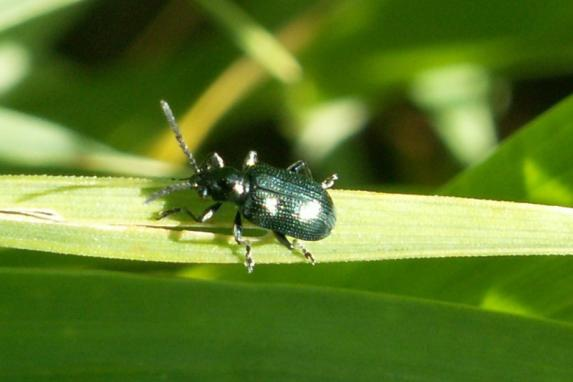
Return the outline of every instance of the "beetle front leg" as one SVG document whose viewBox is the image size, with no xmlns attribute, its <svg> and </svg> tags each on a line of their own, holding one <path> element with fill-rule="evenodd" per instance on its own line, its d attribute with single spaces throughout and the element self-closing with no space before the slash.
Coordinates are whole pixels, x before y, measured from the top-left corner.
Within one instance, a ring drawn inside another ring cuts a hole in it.
<svg viewBox="0 0 573 382">
<path fill-rule="evenodd" d="M 220 155 L 219 155 L 215 152 L 210 155 L 210 156 L 203 166 L 208 170 L 206 171 L 212 171 L 213 169 L 217 169 L 222 168 L 225 166 L 223 160 Z"/>
<path fill-rule="evenodd" d="M 315 265 L 315 260 L 311 253 L 309 252 L 297 241 L 296 240 L 292 243 L 288 240 L 284 234 L 277 232 L 273 231 L 274 234 L 280 243 L 287 247 L 288 249 L 292 251 L 296 249 L 298 249 L 302 251 L 306 259 L 310 261 L 312 265 Z"/>
<path fill-rule="evenodd" d="M 237 212 L 235 216 L 233 230 L 234 237 L 237 244 L 245 246 L 246 250 L 245 257 L 245 266 L 247 267 L 248 273 L 252 273 L 254 269 L 255 264 L 254 260 L 251 255 L 251 246 L 250 242 L 242 237 L 242 226 L 241 213 Z"/>
<path fill-rule="evenodd" d="M 170 215 L 184 211 L 196 222 L 203 223 L 211 219 L 223 203 L 219 202 L 212 205 L 202 212 L 199 216 L 195 216 L 188 208 L 184 207 L 179 207 L 167 210 L 162 211 L 156 220 L 160 220 Z"/>
<path fill-rule="evenodd" d="M 287 171 L 288 171 L 304 175 L 310 179 L 313 179 L 311 171 L 306 162 L 302 160 L 300 160 L 296 162 L 287 167 Z"/>
</svg>

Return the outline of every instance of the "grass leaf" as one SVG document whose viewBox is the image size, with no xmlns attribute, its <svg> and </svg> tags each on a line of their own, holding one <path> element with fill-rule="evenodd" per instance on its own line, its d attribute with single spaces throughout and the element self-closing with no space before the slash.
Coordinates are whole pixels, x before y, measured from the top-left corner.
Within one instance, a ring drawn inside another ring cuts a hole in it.
<svg viewBox="0 0 573 382">
<path fill-rule="evenodd" d="M 154 216 L 163 209 L 184 205 L 198 212 L 205 205 L 190 191 L 145 206 L 144 201 L 154 191 L 167 183 L 147 179 L 38 176 L 1 176 L 0 181 L 0 246 L 81 255 L 125 259 L 204 263 L 234 263 L 242 261 L 243 250 L 234 244 L 231 234 L 231 219 L 234 209 L 230 205 L 210 224 L 192 224 L 183 216 L 157 221 Z M 435 196 L 422 196 L 335 190 L 331 192 L 337 209 L 338 221 L 334 233 L 325 240 L 306 243 L 319 262 L 359 261 L 421 257 L 573 254 L 573 209 L 560 207 Z M 290 255 L 275 241 L 273 236 L 256 227 L 245 232 L 254 243 L 255 258 L 258 263 L 288 263 L 304 261 L 302 255 Z"/>
<path fill-rule="evenodd" d="M 143 176 L 155 176 L 176 173 L 179 167 L 168 163 L 144 157 L 124 153 L 87 137 L 66 127 L 43 119 L 0 107 L 0 121 L 2 137 L 0 141 L 0 160 L 5 163 L 40 168 L 62 168 L 83 169 L 124 175 Z"/>
<path fill-rule="evenodd" d="M 273 35 L 258 24 L 244 11 L 233 2 L 225 0 L 195 0 L 218 21 L 229 30 L 230 34 L 237 42 L 240 47 L 270 73 L 278 79 L 286 83 L 294 82 L 300 78 L 302 70 L 296 59 Z"/>
<path fill-rule="evenodd" d="M 426 302 L 382 295 L 310 288 L 258 286 L 162 279 L 96 272 L 0 271 L 0 317 L 3 329 L 0 333 L 0 374 L 3 379 L 72 380 L 142 381 L 164 379 L 171 381 L 206 380 L 350 380 L 369 381 L 392 380 L 442 381 L 545 380 L 573 380 L 572 326 L 508 315 L 491 313 L 446 304 Z"/>
<path fill-rule="evenodd" d="M 25 22 L 31 19 L 59 9 L 82 1 L 83 0 L 23 0 L 11 1 L 9 0 L 0 2 L 0 33 L 10 28 Z"/>
</svg>

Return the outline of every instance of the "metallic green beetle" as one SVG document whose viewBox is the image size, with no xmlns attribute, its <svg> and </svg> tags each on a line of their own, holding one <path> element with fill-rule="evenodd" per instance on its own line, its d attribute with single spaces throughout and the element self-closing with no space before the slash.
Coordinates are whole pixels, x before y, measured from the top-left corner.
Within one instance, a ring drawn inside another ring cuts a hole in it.
<svg viewBox="0 0 573 382">
<path fill-rule="evenodd" d="M 333 202 L 326 190 L 332 187 L 338 176 L 333 174 L 321 183 L 314 181 L 309 169 L 304 161 L 297 161 L 286 169 L 281 169 L 258 162 L 256 151 L 249 151 L 241 170 L 225 166 L 222 158 L 215 152 L 203 165 L 198 165 L 182 136 L 169 105 L 165 101 L 161 101 L 161 105 L 171 129 L 194 172 L 191 176 L 182 182 L 171 185 L 151 195 L 145 203 L 148 203 L 176 191 L 195 189 L 202 198 L 210 198 L 216 202 L 197 216 L 184 206 L 160 212 L 159 219 L 180 212 L 185 212 L 197 222 L 205 222 L 213 216 L 224 202 L 231 202 L 238 206 L 233 228 L 235 241 L 246 248 L 245 263 L 249 273 L 253 271 L 255 263 L 251 253 L 251 244 L 242 236 L 242 216 L 256 225 L 271 230 L 275 235 L 279 242 L 291 250 L 299 249 L 311 263 L 315 263 L 312 254 L 296 241 L 290 242 L 286 236 L 303 240 L 314 241 L 322 239 L 329 235 L 335 225 L 336 217 Z"/>
</svg>

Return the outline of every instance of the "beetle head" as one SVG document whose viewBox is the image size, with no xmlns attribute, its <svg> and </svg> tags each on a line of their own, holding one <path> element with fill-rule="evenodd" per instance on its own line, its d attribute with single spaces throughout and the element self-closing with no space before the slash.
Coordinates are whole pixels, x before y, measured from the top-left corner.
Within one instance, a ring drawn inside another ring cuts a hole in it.
<svg viewBox="0 0 573 382">
<path fill-rule="evenodd" d="M 237 203 L 242 202 L 248 193 L 248 185 L 242 173 L 236 169 L 228 167 L 222 167 L 220 168 L 214 168 L 208 171 L 202 171 L 192 176 L 191 182 L 195 184 L 199 195 L 204 198 L 209 197 L 216 201 L 227 201 Z"/>
</svg>

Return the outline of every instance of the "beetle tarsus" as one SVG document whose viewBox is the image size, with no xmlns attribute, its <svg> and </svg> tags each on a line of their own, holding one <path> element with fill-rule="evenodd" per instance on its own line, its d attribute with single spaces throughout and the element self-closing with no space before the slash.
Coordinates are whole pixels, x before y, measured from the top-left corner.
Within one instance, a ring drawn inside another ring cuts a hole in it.
<svg viewBox="0 0 573 382">
<path fill-rule="evenodd" d="M 332 174 L 321 183 L 321 187 L 326 190 L 327 189 L 331 188 L 334 184 L 337 179 L 338 181 L 338 177 L 337 174 Z"/>
<path fill-rule="evenodd" d="M 252 256 L 251 255 L 251 247 L 247 241 L 246 244 L 246 249 L 245 260 L 244 265 L 246 266 L 248 273 L 252 273 L 254 270 L 255 262 Z"/>
<path fill-rule="evenodd" d="M 315 266 L 316 262 L 312 254 L 304 248 L 304 246 L 294 239 L 292 243 L 288 240 L 284 234 L 277 232 L 273 232 L 278 241 L 290 250 L 292 251 L 296 250 L 300 250 L 308 261 Z"/>
<path fill-rule="evenodd" d="M 255 262 L 251 254 L 252 250 L 251 245 L 249 241 L 244 239 L 242 235 L 242 221 L 240 212 L 236 213 L 234 221 L 233 232 L 236 243 L 240 245 L 245 246 L 246 250 L 245 257 L 245 263 L 244 263 L 247 268 L 248 273 L 252 273 L 254 269 Z"/>
<path fill-rule="evenodd" d="M 316 263 L 316 262 L 312 254 L 304 248 L 304 246 L 297 241 L 299 240 L 294 240 L 292 246 L 295 248 L 300 250 L 308 261 L 314 266 Z"/>
<path fill-rule="evenodd" d="M 316 265 L 316 262 L 313 256 L 310 252 L 306 251 L 307 250 L 303 248 L 303 253 L 306 259 L 310 261 L 311 265 Z"/>
</svg>

